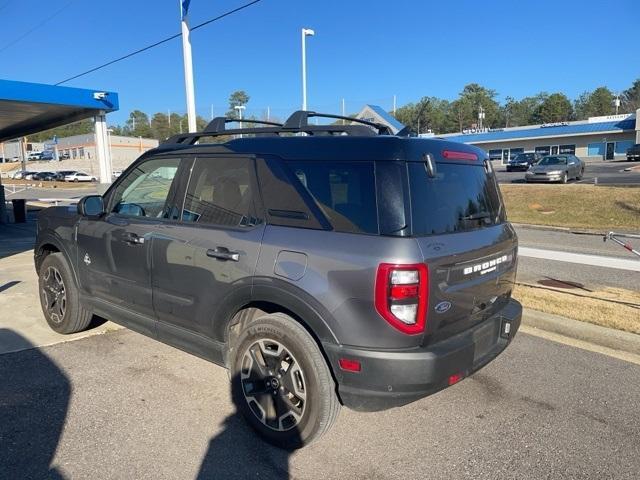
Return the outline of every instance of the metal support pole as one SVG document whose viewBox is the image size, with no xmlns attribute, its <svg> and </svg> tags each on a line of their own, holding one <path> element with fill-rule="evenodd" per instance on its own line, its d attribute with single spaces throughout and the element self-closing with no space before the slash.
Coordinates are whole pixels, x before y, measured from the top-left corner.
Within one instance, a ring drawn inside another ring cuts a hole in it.
<svg viewBox="0 0 640 480">
<path fill-rule="evenodd" d="M 101 184 L 110 184 L 112 181 L 112 162 L 108 144 L 108 136 L 105 113 L 101 111 L 101 114 L 94 117 L 96 154 L 99 165 L 99 180 Z"/>
<path fill-rule="evenodd" d="M 312 36 L 316 33 L 313 30 L 304 28 L 301 31 L 302 55 L 302 110 L 307 110 L 307 93 L 306 70 L 306 36 Z"/>
</svg>

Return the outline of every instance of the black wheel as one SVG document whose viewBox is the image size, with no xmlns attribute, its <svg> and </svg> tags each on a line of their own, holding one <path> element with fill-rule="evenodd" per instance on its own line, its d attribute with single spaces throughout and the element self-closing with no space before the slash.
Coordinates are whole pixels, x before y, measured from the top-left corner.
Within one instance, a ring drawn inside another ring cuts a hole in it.
<svg viewBox="0 0 640 480">
<path fill-rule="evenodd" d="M 73 181 L 75 182 L 77 182 L 80 181 L 76 178 L 75 177 Z"/>
<path fill-rule="evenodd" d="M 39 288 L 41 305 L 46 321 L 53 330 L 59 333 L 66 334 L 74 333 L 84 330 L 89 324 L 93 315 L 80 304 L 78 291 L 75 285 L 69 265 L 62 253 L 52 253 L 45 258 L 39 270 Z"/>
<path fill-rule="evenodd" d="M 568 176 L 567 172 L 564 172 L 562 176 L 560 181 L 562 184 L 566 184 L 568 181 Z"/>
<path fill-rule="evenodd" d="M 577 180 L 582 180 L 582 179 L 584 175 L 584 169 L 581 169 L 579 174 L 577 178 Z"/>
<path fill-rule="evenodd" d="M 300 324 L 285 314 L 277 313 L 259 317 L 247 325 L 233 346 L 231 367 L 232 371 L 232 391 L 235 404 L 251 426 L 268 442 L 285 449 L 297 449 L 317 439 L 331 427 L 337 417 L 340 407 L 331 373 L 314 339 Z"/>
</svg>

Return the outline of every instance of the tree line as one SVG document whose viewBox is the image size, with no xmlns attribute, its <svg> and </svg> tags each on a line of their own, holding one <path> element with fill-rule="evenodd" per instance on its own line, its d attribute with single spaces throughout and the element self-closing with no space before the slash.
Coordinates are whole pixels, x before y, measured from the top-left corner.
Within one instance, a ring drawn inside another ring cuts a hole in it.
<svg viewBox="0 0 640 480">
<path fill-rule="evenodd" d="M 395 116 L 400 121 L 419 133 L 431 131 L 437 134 L 459 132 L 466 128 L 476 127 L 478 123 L 478 114 L 481 108 L 484 112 L 483 127 L 500 128 L 577 120 L 584 120 L 589 117 L 615 114 L 615 95 L 606 85 L 583 93 L 572 102 L 565 94 L 559 92 L 553 93 L 543 92 L 517 100 L 508 95 L 502 104 L 497 99 L 497 92 L 473 82 L 465 86 L 456 100 L 450 101 L 434 97 L 423 97 L 419 101 L 407 104 L 397 109 Z M 636 79 L 631 86 L 620 94 L 620 113 L 631 113 L 640 107 L 640 79 Z"/>
<path fill-rule="evenodd" d="M 477 126 L 480 107 L 484 112 L 483 127 L 499 128 L 586 119 L 592 116 L 615 114 L 615 95 L 606 85 L 583 93 L 574 102 L 561 92 L 551 93 L 543 92 L 519 99 L 507 96 L 501 104 L 498 100 L 498 93 L 494 90 L 474 83 L 465 86 L 454 101 L 426 96 L 398 108 L 395 113 L 396 118 L 416 132 L 421 133 L 431 131 L 438 134 L 458 132 Z M 156 139 L 161 141 L 172 135 L 188 131 L 187 115 L 158 112 L 150 116 L 142 111 L 133 109 L 124 125 L 109 126 L 112 134 Z M 92 119 L 88 119 L 29 136 L 30 141 L 49 141 L 55 134 L 59 137 L 90 133 L 94 132 Z M 620 94 L 620 113 L 631 113 L 640 107 L 640 79 L 636 79 L 631 86 Z M 234 118 L 239 114 L 238 106 L 247 106 L 251 97 L 243 90 L 232 92 L 228 100 L 229 108 L 225 115 Z M 209 120 L 197 115 L 197 130 L 204 129 Z"/>
</svg>

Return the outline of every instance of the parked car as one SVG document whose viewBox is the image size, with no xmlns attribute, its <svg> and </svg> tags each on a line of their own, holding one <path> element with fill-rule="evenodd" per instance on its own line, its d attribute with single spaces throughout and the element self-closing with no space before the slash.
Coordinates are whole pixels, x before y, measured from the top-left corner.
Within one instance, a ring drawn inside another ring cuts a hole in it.
<svg viewBox="0 0 640 480">
<path fill-rule="evenodd" d="M 580 180 L 584 176 L 585 165 L 583 161 L 574 155 L 550 155 L 542 158 L 538 163 L 527 170 L 525 177 L 525 182 L 555 182 L 566 183 L 572 179 Z"/>
<path fill-rule="evenodd" d="M 86 329 L 94 313 L 229 368 L 234 401 L 250 425 L 268 441 L 284 448 L 298 448 L 318 438 L 334 423 L 341 405 L 368 412 L 404 405 L 453 385 L 489 363 L 509 345 L 520 325 L 521 305 L 512 298 L 517 265 L 517 236 L 507 219 L 494 172 L 485 152 L 477 147 L 435 139 L 393 136 L 387 126 L 345 117 L 352 124 L 311 125 L 307 118 L 323 116 L 312 112 L 295 112 L 284 125 L 225 130 L 226 118 L 214 119 L 205 132 L 176 135 L 143 155 L 104 194 L 82 197 L 75 212 L 67 207 L 52 207 L 40 212 L 34 256 L 43 313 L 52 330 L 67 334 Z M 219 144 L 203 143 L 202 138 L 248 134 Z"/>
<path fill-rule="evenodd" d="M 59 153 L 58 157 L 60 161 L 61 160 L 66 160 L 70 159 L 70 155 L 65 153 Z"/>
<path fill-rule="evenodd" d="M 34 180 L 47 181 L 52 181 L 57 179 L 57 174 L 54 172 L 48 172 L 44 171 L 46 172 L 37 172 L 32 175 L 32 179 Z"/>
<path fill-rule="evenodd" d="M 40 160 L 42 155 L 42 152 L 30 152 L 29 154 L 28 152 L 27 160 L 32 160 L 30 161 L 36 160 Z"/>
<path fill-rule="evenodd" d="M 46 151 L 42 152 L 39 159 L 43 161 L 50 161 L 55 159 L 55 156 L 53 151 Z"/>
<path fill-rule="evenodd" d="M 11 178 L 16 179 L 25 179 L 27 175 L 30 175 L 34 173 L 26 170 L 17 170 L 19 171 L 14 172 Z"/>
<path fill-rule="evenodd" d="M 531 166 L 537 163 L 542 159 L 542 155 L 532 152 L 527 153 L 522 153 L 518 154 L 512 159 L 508 162 L 506 168 L 507 172 L 518 170 L 527 170 Z"/>
<path fill-rule="evenodd" d="M 627 160 L 630 161 L 636 161 L 640 160 L 640 144 L 635 144 L 634 146 L 630 147 L 627 151 Z"/>
<path fill-rule="evenodd" d="M 95 182 L 96 178 L 88 174 L 83 172 L 78 171 L 64 176 L 64 181 L 69 182 Z"/>
</svg>

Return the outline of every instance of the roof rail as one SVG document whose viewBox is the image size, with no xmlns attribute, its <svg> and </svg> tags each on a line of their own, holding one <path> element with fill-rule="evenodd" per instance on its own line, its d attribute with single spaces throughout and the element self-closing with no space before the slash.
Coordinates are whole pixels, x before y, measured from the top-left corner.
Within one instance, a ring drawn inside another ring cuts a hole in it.
<svg viewBox="0 0 640 480">
<path fill-rule="evenodd" d="M 311 136 L 322 135 L 356 135 L 361 136 L 392 135 L 391 130 L 385 125 L 360 119 L 330 114 L 326 114 L 309 111 L 296 111 L 282 124 L 274 122 L 259 120 L 216 117 L 208 124 L 202 132 L 188 133 L 174 135 L 165 140 L 162 144 L 177 144 L 192 145 L 199 139 L 203 137 L 212 137 L 228 135 L 250 134 L 257 135 L 278 136 L 285 134 L 304 133 Z M 308 121 L 309 117 L 316 117 L 342 119 L 359 125 L 350 124 L 346 125 L 335 124 L 325 125 L 309 125 Z M 234 122 L 250 123 L 267 126 L 261 127 L 227 129 L 225 124 Z"/>
</svg>

